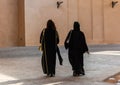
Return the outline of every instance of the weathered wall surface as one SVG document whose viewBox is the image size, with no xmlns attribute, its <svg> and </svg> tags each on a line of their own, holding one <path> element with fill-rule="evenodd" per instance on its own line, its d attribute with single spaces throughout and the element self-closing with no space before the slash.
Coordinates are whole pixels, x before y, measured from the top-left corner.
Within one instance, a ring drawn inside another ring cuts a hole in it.
<svg viewBox="0 0 120 85">
<path fill-rule="evenodd" d="M 79 21 L 81 24 L 81 30 L 85 33 L 87 40 L 87 41 L 91 43 L 93 39 L 93 34 L 92 36 L 93 31 L 92 28 L 93 30 L 92 25 L 93 25 L 92 20 L 92 4 L 91 0 L 86 0 L 82 1 L 84 0 L 79 0 L 78 4 L 79 2 L 79 9 L 78 7 L 79 12 L 78 16 L 79 14 Z M 87 3 L 86 4 L 86 2 L 87 2 Z"/>
<path fill-rule="evenodd" d="M 105 42 L 110 43 L 120 43 L 120 36 L 119 38 L 120 32 L 120 10 L 119 12 L 120 8 L 120 0 L 116 0 L 119 2 L 114 6 L 114 8 L 111 7 L 111 2 L 113 1 L 109 0 L 104 0 L 104 36 Z"/>
<path fill-rule="evenodd" d="M 25 40 L 25 8 L 24 10 L 25 7 L 24 0 L 18 0 L 18 46 L 25 46 L 26 41 Z"/>
<path fill-rule="evenodd" d="M 104 22 L 103 9 L 103 0 L 93 0 L 92 3 L 92 10 L 91 8 L 92 12 L 92 22 L 91 20 L 92 24 L 92 32 L 93 30 L 92 34 L 93 38 L 92 36 L 93 40 L 92 42 L 95 43 L 104 43 Z"/>
<path fill-rule="evenodd" d="M 76 21 L 80 21 L 81 25 L 82 28 L 80 29 L 84 31 L 88 40 L 88 42 L 92 42 L 93 35 L 92 34 L 92 15 L 91 11 L 92 7 L 91 0 L 86 0 L 87 2 L 88 3 L 83 3 L 86 1 L 78 0 L 64 0 L 60 7 L 61 8 L 57 8 L 56 2 L 58 1 L 54 0 L 51 1 L 49 3 L 48 0 L 35 0 L 37 1 L 29 0 L 25 0 L 25 31 L 26 41 L 26 45 L 35 45 L 39 44 L 39 35 L 42 29 L 46 27 L 46 23 L 48 19 L 52 19 L 55 23 L 58 31 L 59 32 L 60 40 L 60 44 L 64 44 L 63 43 L 68 32 L 73 26 L 73 22 Z"/>
<path fill-rule="evenodd" d="M 0 47 L 13 46 L 34 46 L 39 45 L 39 39 L 42 29 L 46 27 L 46 24 L 48 19 L 52 19 L 55 23 L 60 37 L 60 45 L 63 45 L 64 41 L 69 30 L 72 29 L 74 20 L 75 21 L 79 21 L 81 25 L 81 30 L 84 32 L 87 39 L 88 44 L 115 43 L 120 43 L 119 33 L 120 33 L 119 25 L 120 19 L 120 10 L 119 12 L 120 6 L 120 0 L 116 0 L 119 2 L 114 6 L 116 7 L 112 8 L 112 0 L 58 0 L 63 2 L 58 9 L 57 6 L 57 1 L 55 0 L 47 1 L 49 0 L 0 0 L 0 11 L 1 9 L 0 18 Z"/>
<path fill-rule="evenodd" d="M 58 30 L 61 42 L 63 42 L 65 37 L 64 37 L 66 34 L 67 29 L 68 31 L 68 19 L 67 14 L 68 16 L 67 5 L 67 0 L 65 0 L 63 4 L 62 4 L 60 8 L 57 8 L 56 1 L 57 0 L 53 0 L 48 2 L 48 0 L 25 0 L 25 31 L 26 41 L 26 45 L 35 45 L 39 44 L 39 40 L 40 34 L 42 30 L 42 29 L 46 27 L 47 20 L 50 19 L 51 19 L 55 22 L 57 29 Z"/>
<path fill-rule="evenodd" d="M 17 2 L 18 4 L 17 0 L 0 0 L 0 47 L 16 46 L 18 45 L 18 11 Z"/>
</svg>

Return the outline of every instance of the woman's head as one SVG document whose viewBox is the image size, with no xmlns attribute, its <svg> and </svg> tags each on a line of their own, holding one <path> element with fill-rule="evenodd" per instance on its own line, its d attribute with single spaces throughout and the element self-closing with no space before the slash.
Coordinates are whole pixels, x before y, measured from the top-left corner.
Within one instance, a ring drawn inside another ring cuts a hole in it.
<svg viewBox="0 0 120 85">
<path fill-rule="evenodd" d="M 50 19 L 51 20 L 48 20 L 47 24 L 47 28 L 50 29 L 56 29 L 54 22 Z"/>
<path fill-rule="evenodd" d="M 80 30 L 80 24 L 79 23 L 75 21 L 74 24 L 73 28 L 75 29 L 73 30 Z"/>
</svg>

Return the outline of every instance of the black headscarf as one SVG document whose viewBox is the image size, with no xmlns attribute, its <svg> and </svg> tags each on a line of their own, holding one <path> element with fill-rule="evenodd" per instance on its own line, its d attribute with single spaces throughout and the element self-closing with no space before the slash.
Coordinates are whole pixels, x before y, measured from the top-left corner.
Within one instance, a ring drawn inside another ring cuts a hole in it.
<svg viewBox="0 0 120 85">
<path fill-rule="evenodd" d="M 54 22 L 52 20 L 48 20 L 47 24 L 47 28 L 50 29 L 56 29 Z"/>
<path fill-rule="evenodd" d="M 78 22 L 74 22 L 74 28 L 73 26 L 74 30 L 80 30 L 80 24 Z"/>
</svg>

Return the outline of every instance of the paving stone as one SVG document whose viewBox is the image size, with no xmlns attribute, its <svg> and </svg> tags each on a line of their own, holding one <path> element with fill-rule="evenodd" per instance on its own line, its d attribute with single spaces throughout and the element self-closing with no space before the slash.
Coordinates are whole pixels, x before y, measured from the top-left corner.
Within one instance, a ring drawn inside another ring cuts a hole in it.
<svg viewBox="0 0 120 85">
<path fill-rule="evenodd" d="M 85 66 L 84 66 L 86 74 L 85 76 L 75 77 L 72 76 L 72 69 L 69 63 L 68 59 L 67 50 L 63 49 L 65 48 L 61 46 L 60 48 L 61 54 L 63 58 L 63 66 L 60 66 L 57 58 L 57 62 L 56 69 L 56 73 L 55 77 L 49 78 L 44 75 L 41 68 L 41 52 L 39 52 L 37 46 L 31 47 L 16 47 L 4 48 L 0 48 L 0 85 L 114 85 L 113 83 L 109 83 L 102 81 L 112 75 L 116 74 L 116 73 L 120 72 L 120 47 L 119 43 L 118 45 L 111 44 L 113 45 L 109 45 L 105 44 L 107 45 L 89 45 L 90 55 L 85 54 L 84 57 L 84 62 Z"/>
</svg>

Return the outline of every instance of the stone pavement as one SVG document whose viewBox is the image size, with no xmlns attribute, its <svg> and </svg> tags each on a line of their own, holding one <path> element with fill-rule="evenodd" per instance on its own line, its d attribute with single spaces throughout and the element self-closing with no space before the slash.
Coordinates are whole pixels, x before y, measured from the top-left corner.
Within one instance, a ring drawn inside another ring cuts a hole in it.
<svg viewBox="0 0 120 85">
<path fill-rule="evenodd" d="M 115 85 L 115 84 L 103 82 L 103 80 L 110 76 L 120 72 L 120 45 L 90 45 L 89 48 L 90 53 L 89 55 L 85 54 L 84 57 L 85 64 L 84 69 L 85 67 L 86 74 L 85 76 L 75 77 L 72 76 L 72 72 L 71 67 L 68 61 L 67 51 L 63 48 L 65 47 L 60 47 L 61 54 L 64 60 L 63 62 L 63 66 L 60 66 L 57 58 L 56 72 L 56 76 L 51 78 L 47 77 L 43 73 L 41 67 L 41 52 L 38 51 L 37 47 L 20 47 L 4 48 L 0 48 L 0 85 Z"/>
</svg>

